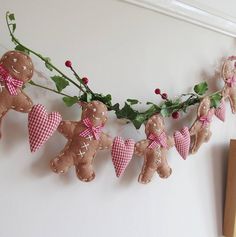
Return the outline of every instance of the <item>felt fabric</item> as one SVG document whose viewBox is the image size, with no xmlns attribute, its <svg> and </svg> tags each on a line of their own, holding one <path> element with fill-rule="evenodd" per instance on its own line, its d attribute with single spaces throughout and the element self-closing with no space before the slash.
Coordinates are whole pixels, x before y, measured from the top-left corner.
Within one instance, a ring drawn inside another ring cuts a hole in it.
<svg viewBox="0 0 236 237">
<path fill-rule="evenodd" d="M 94 136 L 93 132 L 96 127 L 103 127 L 107 121 L 107 108 L 102 102 L 98 101 L 94 101 L 90 103 L 82 103 L 82 114 L 81 121 L 62 121 L 59 126 L 58 130 L 61 134 L 65 136 L 68 141 L 66 145 L 63 149 L 58 156 L 51 160 L 50 165 L 52 170 L 56 173 L 63 173 L 67 172 L 70 167 L 75 166 L 77 176 L 81 181 L 88 182 L 95 178 L 95 173 L 93 169 L 93 161 L 96 155 L 99 150 L 110 149 L 112 145 L 112 138 L 106 134 L 101 131 L 98 139 Z M 84 137 L 84 133 L 88 128 L 84 122 L 84 121 L 89 119 L 91 123 L 90 129 L 91 128 L 90 132 Z"/>
<path fill-rule="evenodd" d="M 124 141 L 123 138 L 119 137 L 116 137 L 113 142 L 111 153 L 112 157 L 112 161 L 115 169 L 116 175 L 118 177 L 119 177 L 123 174 L 125 170 L 132 158 L 134 151 L 134 147 L 135 143 L 133 139 L 128 139 Z"/>
<path fill-rule="evenodd" d="M 175 146 L 178 152 L 185 161 L 189 153 L 190 145 L 191 141 L 189 129 L 188 127 L 184 127 L 181 131 L 176 131 L 174 132 L 174 136 Z"/>
<path fill-rule="evenodd" d="M 229 57 L 224 63 L 222 69 L 222 76 L 225 83 L 225 85 L 223 89 L 223 96 L 225 99 L 229 99 L 232 112 L 233 113 L 235 114 L 236 112 L 236 69 L 232 62 L 236 62 L 236 58 L 234 57 Z"/>
<path fill-rule="evenodd" d="M 145 127 L 145 131 L 147 139 L 140 141 L 135 144 L 135 154 L 138 156 L 144 157 L 144 161 L 142 169 L 138 179 L 139 182 L 145 184 L 150 182 L 155 172 L 157 172 L 161 178 L 166 178 L 170 176 L 173 170 L 169 166 L 167 160 L 167 152 L 170 148 L 174 146 L 174 141 L 173 137 L 166 135 L 164 120 L 161 115 L 157 114 L 152 116 L 148 121 Z M 148 139 L 149 135 L 152 134 L 152 138 L 155 137 L 155 146 L 149 145 L 153 143 L 153 139 Z"/>
<path fill-rule="evenodd" d="M 225 122 L 226 111 L 226 107 L 225 98 L 222 98 L 221 102 L 218 108 L 215 109 L 215 116 L 221 120 L 223 122 Z"/>
<path fill-rule="evenodd" d="M 31 153 L 32 152 L 34 152 L 40 148 L 52 135 L 57 129 L 62 119 L 61 115 L 57 112 L 53 112 L 49 114 L 47 113 L 46 109 L 43 105 L 39 104 L 34 106 L 33 107 L 29 114 L 28 119 L 29 140 Z"/>
<path fill-rule="evenodd" d="M 208 97 L 204 97 L 200 103 L 198 110 L 198 115 L 196 120 L 190 129 L 191 141 L 191 146 L 190 153 L 193 154 L 197 152 L 203 143 L 204 143 L 208 142 L 212 134 L 210 130 L 211 121 L 214 114 L 214 108 L 210 108 L 211 104 L 210 98 Z"/>
<path fill-rule="evenodd" d="M 32 78 L 34 69 L 32 61 L 29 56 L 21 52 L 15 51 L 10 51 L 5 53 L 0 60 L 0 69 L 1 67 L 0 74 L 0 124 L 3 117 L 10 109 L 20 112 L 27 113 L 31 110 L 33 104 L 31 100 L 22 90 L 21 86 Z M 1 137 L 1 131 L 0 134 Z"/>
</svg>

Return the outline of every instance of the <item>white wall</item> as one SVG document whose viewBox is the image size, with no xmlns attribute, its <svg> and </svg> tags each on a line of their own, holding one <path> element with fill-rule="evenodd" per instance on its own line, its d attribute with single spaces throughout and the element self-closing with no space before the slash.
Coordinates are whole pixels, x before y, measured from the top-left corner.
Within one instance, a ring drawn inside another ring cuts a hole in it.
<svg viewBox="0 0 236 237">
<path fill-rule="evenodd" d="M 145 186 L 138 183 L 137 178 L 142 166 L 142 159 L 134 158 L 122 178 L 116 179 L 109 152 L 100 153 L 95 162 L 96 180 L 88 184 L 77 181 L 73 169 L 66 176 L 59 176 L 51 172 L 48 166 L 49 161 L 63 148 L 65 141 L 59 134 L 55 134 L 41 150 L 34 154 L 30 154 L 27 138 L 27 116 L 19 113 L 11 112 L 6 116 L 3 126 L 3 138 L 0 144 L 0 237 L 39 237 L 44 236 L 57 237 L 70 236 L 91 237 L 95 236 L 152 237 L 216 237 L 221 235 L 227 150 L 230 138 L 235 138 L 235 119 L 228 108 L 227 123 L 223 123 L 215 119 L 212 129 L 214 135 L 208 145 L 204 145 L 197 155 L 189 157 L 187 161 L 183 161 L 174 149 L 169 154 L 169 160 L 174 174 L 167 180 L 162 180 L 155 175 L 151 183 Z M 99 92 L 112 93 L 114 101 L 121 102 L 129 97 L 138 98 L 143 101 L 160 101 L 153 93 L 154 88 L 159 87 L 168 92 L 171 97 L 190 90 L 192 85 L 206 79 L 210 84 L 212 89 L 216 89 L 214 71 L 219 69 L 221 58 L 235 53 L 235 39 L 162 15 L 115 0 L 69 0 L 65 1 L 59 0 L 36 1 L 24 0 L 1 0 L 0 19 L 0 54 L 12 47 L 3 17 L 7 10 L 15 12 L 17 20 L 17 36 L 27 45 L 45 55 L 49 55 L 55 64 L 64 70 L 64 61 L 69 58 L 77 65 L 81 74 L 89 77 L 92 88 Z M 61 101 L 59 96 L 30 87 L 26 91 L 36 103 L 43 103 L 50 110 L 58 110 L 67 119 L 77 119 L 79 112 L 79 107 L 66 108 Z M 113 135 L 131 136 L 136 140 L 143 138 L 143 129 L 137 131 L 131 126 L 122 126 L 114 121 L 111 114 L 111 125 L 107 130 Z M 37 70 L 47 77 L 50 75 L 37 58 L 33 58 Z M 175 124 L 178 129 L 185 124 L 190 126 L 194 118 L 190 115 Z M 44 78 L 39 78 L 35 72 L 35 79 L 50 85 Z M 67 92 L 76 93 L 75 89 L 71 87 Z"/>
</svg>

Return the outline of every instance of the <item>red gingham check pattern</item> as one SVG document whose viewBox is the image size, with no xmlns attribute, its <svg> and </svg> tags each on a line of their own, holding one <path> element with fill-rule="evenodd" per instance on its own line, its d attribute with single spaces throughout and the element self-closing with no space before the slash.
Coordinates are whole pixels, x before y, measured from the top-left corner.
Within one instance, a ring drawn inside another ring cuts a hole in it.
<svg viewBox="0 0 236 237">
<path fill-rule="evenodd" d="M 43 105 L 39 104 L 34 106 L 29 114 L 28 119 L 29 140 L 31 153 L 32 152 L 34 152 L 42 146 L 52 135 L 56 130 L 60 123 L 62 119 L 61 115 L 57 112 L 53 112 L 49 114 L 47 114 L 46 109 Z"/>
<path fill-rule="evenodd" d="M 122 175 L 126 168 L 132 158 L 134 151 L 134 147 L 135 143 L 133 139 L 129 139 L 125 141 L 120 137 L 116 137 L 113 142 L 112 150 L 111 151 L 112 157 L 112 161 L 115 169 L 116 175 L 118 178 L 121 174 Z"/>
<path fill-rule="evenodd" d="M 219 107 L 215 109 L 215 113 L 216 117 L 220 119 L 220 120 L 224 122 L 225 121 L 226 107 L 225 101 L 223 98 Z"/>
<path fill-rule="evenodd" d="M 8 71 L 1 65 L 0 66 L 0 81 L 5 82 L 7 88 L 10 94 L 11 95 L 15 95 L 13 96 L 17 95 L 17 90 L 15 89 L 20 88 L 23 86 L 23 81 L 21 81 L 17 79 L 16 79 L 10 75 Z"/>
<path fill-rule="evenodd" d="M 188 127 L 184 127 L 181 131 L 176 131 L 174 134 L 174 139 L 176 148 L 181 157 L 182 157 L 185 161 L 189 153 L 190 143 L 190 135 Z"/>
</svg>

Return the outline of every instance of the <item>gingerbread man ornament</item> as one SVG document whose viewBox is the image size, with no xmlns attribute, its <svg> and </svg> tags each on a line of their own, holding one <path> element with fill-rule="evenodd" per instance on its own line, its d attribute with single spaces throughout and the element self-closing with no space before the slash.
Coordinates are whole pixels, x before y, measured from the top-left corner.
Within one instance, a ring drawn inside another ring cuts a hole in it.
<svg viewBox="0 0 236 237">
<path fill-rule="evenodd" d="M 225 85 L 222 94 L 224 98 L 228 98 L 230 102 L 232 113 L 236 113 L 236 56 L 232 56 L 228 58 L 223 65 L 222 70 L 222 76 L 225 83 Z M 235 64 L 233 65 L 232 65 L 234 61 Z"/>
<path fill-rule="evenodd" d="M 27 113 L 31 110 L 33 104 L 31 100 L 22 90 L 22 86 L 32 78 L 34 69 L 32 61 L 29 56 L 21 52 L 15 51 L 10 51 L 5 53 L 0 60 L 0 124 L 3 117 L 10 109 L 20 112 Z"/>
<path fill-rule="evenodd" d="M 164 120 L 162 116 L 158 114 L 151 117 L 148 121 L 145 127 L 145 132 L 148 138 L 140 141 L 135 144 L 135 154 L 138 156 L 144 157 L 144 161 L 142 169 L 138 179 L 139 182 L 145 184 L 150 182 L 155 172 L 157 172 L 161 178 L 166 178 L 171 175 L 172 171 L 168 164 L 167 159 L 167 152 L 170 148 L 174 146 L 174 141 L 173 137 L 167 136 L 165 129 Z"/>
<path fill-rule="evenodd" d="M 200 103 L 198 110 L 198 115 L 196 120 L 193 125 L 190 129 L 191 141 L 192 145 L 191 146 L 190 153 L 192 154 L 196 153 L 204 142 L 208 142 L 212 134 L 210 130 L 211 121 L 214 114 L 214 108 L 211 108 L 211 101 L 209 97 L 204 97 Z"/>
<path fill-rule="evenodd" d="M 90 103 L 82 103 L 82 114 L 81 121 L 62 121 L 58 127 L 58 131 L 66 137 L 68 141 L 65 147 L 56 158 L 53 159 L 50 164 L 52 170 L 57 173 L 63 173 L 67 171 L 71 166 L 75 166 L 77 176 L 81 181 L 88 182 L 94 179 L 95 175 L 92 164 L 98 150 L 108 149 L 112 146 L 112 141 L 111 137 L 101 131 L 107 120 L 107 108 L 102 102 L 98 101 L 94 101 Z"/>
</svg>

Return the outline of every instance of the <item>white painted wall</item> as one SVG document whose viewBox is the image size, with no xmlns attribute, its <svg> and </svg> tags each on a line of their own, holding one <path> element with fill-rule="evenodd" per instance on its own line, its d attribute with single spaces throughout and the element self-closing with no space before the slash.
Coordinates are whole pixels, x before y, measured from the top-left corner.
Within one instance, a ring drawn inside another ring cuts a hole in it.
<svg viewBox="0 0 236 237">
<path fill-rule="evenodd" d="M 27 115 L 11 112 L 7 116 L 3 125 L 3 138 L 0 145 L 0 237 L 39 237 L 43 236 L 58 237 L 68 236 L 91 237 L 97 236 L 106 237 L 110 236 L 137 237 L 216 237 L 221 235 L 226 162 L 229 139 L 236 137 L 235 128 L 236 119 L 231 114 L 228 107 L 227 124 L 215 119 L 212 129 L 214 135 L 208 145 L 204 145 L 197 155 L 192 156 L 184 162 L 173 149 L 169 154 L 169 161 L 173 169 L 173 175 L 167 180 L 161 180 L 156 176 L 149 185 L 141 185 L 136 181 L 142 165 L 142 160 L 137 158 L 132 160 L 124 176 L 119 180 L 115 176 L 109 153 L 101 153 L 95 161 L 96 181 L 86 184 L 77 180 L 73 169 L 66 176 L 59 176 L 51 172 L 48 166 L 49 161 L 62 149 L 65 141 L 58 133 L 36 154 L 30 154 L 27 139 Z M 29 46 L 45 55 L 49 55 L 55 64 L 63 69 L 65 59 L 71 59 L 78 67 L 81 75 L 89 76 L 92 88 L 99 92 L 112 93 L 115 101 L 121 102 L 130 97 L 136 97 L 143 101 L 160 101 L 152 92 L 158 86 L 173 96 L 188 92 L 193 84 L 205 79 L 210 83 L 211 89 L 215 89 L 214 71 L 219 68 L 221 58 L 235 53 L 235 39 L 162 15 L 115 0 L 86 1 L 80 0 L 61 0 L 33 1 L 1 0 L 0 19 L 0 54 L 12 48 L 4 20 L 4 15 L 7 10 L 15 12 L 17 19 L 17 37 Z M 60 111 L 66 119 L 77 119 L 79 112 L 79 107 L 65 108 L 59 96 L 29 87 L 26 92 L 33 98 L 35 103 L 43 103 L 48 109 Z M 137 131 L 131 126 L 122 126 L 116 123 L 111 114 L 111 125 L 107 130 L 113 135 L 131 136 L 137 140 L 143 137 L 143 129 Z M 37 70 L 47 77 L 50 75 L 36 58 L 33 58 Z M 194 118 L 191 115 L 175 124 L 179 128 L 184 124 L 190 125 Z M 39 78 L 35 72 L 35 79 L 50 85 L 44 78 Z M 71 87 L 67 92 L 76 93 L 75 88 Z"/>
</svg>

